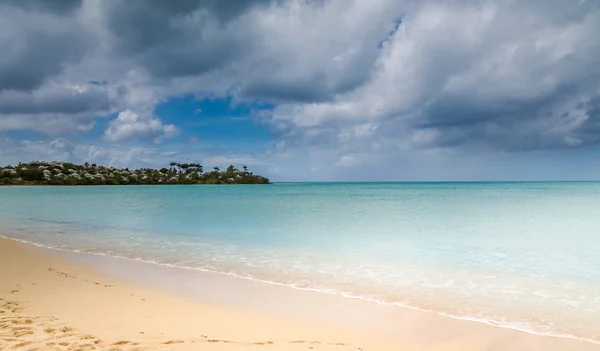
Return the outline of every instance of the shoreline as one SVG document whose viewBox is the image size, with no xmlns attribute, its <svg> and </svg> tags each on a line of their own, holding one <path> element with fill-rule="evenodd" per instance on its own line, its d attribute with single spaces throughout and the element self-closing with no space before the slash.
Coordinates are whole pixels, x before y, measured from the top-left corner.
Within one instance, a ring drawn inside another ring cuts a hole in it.
<svg viewBox="0 0 600 351">
<path fill-rule="evenodd" d="M 136 266 L 145 267 L 141 270 L 154 271 L 155 269 L 177 271 L 187 270 L 192 274 L 194 279 L 204 275 L 214 278 L 225 277 L 224 279 L 233 281 L 240 280 L 248 281 L 255 288 L 263 284 L 279 288 L 290 289 L 300 292 L 312 294 L 321 294 L 333 297 L 335 299 L 349 299 L 359 301 L 363 303 L 381 306 L 395 311 L 405 309 L 422 313 L 431 314 L 437 317 L 449 318 L 461 322 L 476 323 L 495 328 L 504 329 L 537 336 L 580 341 L 600 346 L 600 340 L 581 337 L 570 334 L 561 334 L 554 332 L 541 332 L 512 324 L 500 324 L 493 320 L 468 316 L 457 316 L 443 312 L 400 303 L 387 303 L 359 296 L 342 294 L 313 288 L 300 287 L 292 285 L 224 272 L 192 267 L 188 267 L 142 259 L 97 252 L 90 252 L 52 247 L 20 239 L 8 237 L 0 234 L 0 238 L 16 241 L 67 259 L 71 261 L 78 262 L 91 267 L 112 277 L 119 277 L 127 281 L 132 280 L 141 285 L 145 285 L 157 290 L 165 290 L 162 284 L 150 284 L 146 281 L 129 275 L 121 275 L 120 270 L 105 269 L 105 264 L 111 261 L 118 262 L 120 266 Z M 192 295 L 186 294 L 190 299 L 202 301 L 207 297 L 201 294 Z M 182 288 L 177 288 L 169 291 L 178 295 L 186 295 Z M 219 303 L 229 305 L 237 301 L 215 301 Z M 126 268 L 131 271 L 131 267 Z M 140 269 L 134 267 L 133 270 Z M 98 257 L 97 261 L 94 257 Z"/>
<path fill-rule="evenodd" d="M 0 349 L 89 350 L 131 351 L 160 350 L 241 350 L 250 347 L 260 349 L 266 347 L 270 350 L 297 350 L 318 349 L 322 350 L 391 349 L 409 346 L 405 344 L 398 345 L 384 340 L 354 335 L 342 329 L 316 323 L 310 324 L 242 309 L 200 302 L 131 283 L 105 275 L 88 266 L 78 264 L 40 249 L 8 239 L 0 239 L 0 308 Z"/>
<path fill-rule="evenodd" d="M 135 258 L 96 252 L 87 252 L 46 246 L 24 240 L 7 237 L 0 234 L 0 238 L 17 241 L 23 244 L 33 246 L 40 250 L 49 252 L 51 254 L 60 256 L 74 262 L 80 262 L 112 277 L 120 277 L 126 280 L 136 280 L 134 276 L 121 276 L 120 271 L 108 269 L 102 266 L 110 261 L 119 262 L 120 267 L 122 263 L 126 265 L 135 265 L 146 266 L 149 271 L 154 270 L 151 266 L 155 266 L 159 269 L 177 271 L 184 270 L 189 271 L 194 275 L 199 276 L 226 277 L 223 279 L 240 280 L 247 281 L 251 284 L 268 285 L 313 294 L 321 294 L 337 298 L 349 299 L 377 305 L 392 309 L 406 309 L 420 313 L 426 313 L 463 322 L 482 324 L 490 327 L 509 330 L 537 336 L 582 341 L 600 346 L 600 341 L 579 337 L 569 334 L 546 333 L 507 324 L 497 324 L 493 321 L 481 318 L 466 316 L 457 316 L 439 311 L 426 309 L 404 304 L 382 302 L 358 296 L 341 294 L 312 288 L 307 288 L 271 281 L 238 275 L 230 273 L 176 265 Z M 136 282 L 161 290 L 166 290 L 159 284 L 150 284 L 142 279 Z M 179 288 L 171 291 L 178 295 L 187 295 Z M 207 296 L 188 295 L 195 300 L 202 300 Z M 236 301 L 225 301 L 226 306 Z M 98 256 L 98 260 L 93 258 Z"/>
<path fill-rule="evenodd" d="M 226 185 L 230 186 L 234 185 L 272 185 L 277 183 L 272 182 L 270 183 L 253 184 L 230 183 L 215 184 L 199 183 L 171 183 L 143 184 L 0 184 L 0 188 L 5 187 L 9 188 L 10 187 L 100 187 L 104 186 L 108 187 L 119 186 L 174 186 L 182 185 L 186 186 L 195 185 L 211 185 L 215 186 L 220 185 Z"/>
<path fill-rule="evenodd" d="M 228 309 L 232 308 L 256 314 L 255 318 L 282 318 L 288 323 L 300 323 L 300 330 L 318 325 L 320 330 L 328 329 L 327 335 L 342 335 L 349 340 L 355 340 L 357 335 L 368 344 L 374 343 L 379 345 L 377 349 L 396 349 L 400 346 L 414 350 L 472 350 L 491 349 L 495 345 L 501 350 L 523 349 L 534 350 L 600 350 L 600 345 L 588 341 L 550 336 L 542 336 L 497 326 L 439 315 L 432 312 L 414 310 L 406 307 L 378 305 L 371 302 L 303 290 L 299 290 L 237 278 L 218 273 L 201 272 L 191 269 L 175 268 L 109 256 L 70 252 L 25 244 L 9 239 L 0 239 L 1 249 L 11 242 L 31 256 L 39 255 L 73 268 L 82 267 L 107 279 L 115 279 L 121 284 L 134 284 L 135 289 L 186 298 L 190 303 Z"/>
</svg>

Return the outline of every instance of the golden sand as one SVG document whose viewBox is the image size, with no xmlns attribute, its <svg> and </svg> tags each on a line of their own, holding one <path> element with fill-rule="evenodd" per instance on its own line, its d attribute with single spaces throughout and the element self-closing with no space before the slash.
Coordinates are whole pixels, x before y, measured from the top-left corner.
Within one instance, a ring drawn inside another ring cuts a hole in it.
<svg viewBox="0 0 600 351">
<path fill-rule="evenodd" d="M 154 350 L 339 350 L 367 351 L 372 350 L 552 350 L 600 350 L 600 346 L 580 341 L 531 335 L 519 332 L 412 311 L 405 313 L 399 308 L 399 318 L 390 319 L 392 329 L 397 327 L 399 338 L 393 338 L 322 323 L 314 323 L 242 309 L 203 303 L 136 285 L 100 274 L 92 269 L 66 260 L 31 246 L 0 238 L 0 350 L 109 350 L 113 351 Z M 410 326 L 414 316 L 418 316 L 419 329 Z"/>
</svg>

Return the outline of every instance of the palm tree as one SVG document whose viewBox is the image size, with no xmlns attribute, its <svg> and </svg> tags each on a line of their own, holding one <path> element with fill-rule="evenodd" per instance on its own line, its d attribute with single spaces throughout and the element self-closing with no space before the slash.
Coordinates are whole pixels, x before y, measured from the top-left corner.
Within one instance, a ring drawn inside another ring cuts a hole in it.
<svg viewBox="0 0 600 351">
<path fill-rule="evenodd" d="M 248 170 L 248 167 L 245 165 L 243 165 L 243 169 L 246 174 Z"/>
<path fill-rule="evenodd" d="M 176 165 L 177 167 L 178 165 L 178 163 L 176 162 L 170 162 L 170 164 L 169 164 L 171 168 L 170 171 L 173 173 L 177 173 Z"/>
</svg>

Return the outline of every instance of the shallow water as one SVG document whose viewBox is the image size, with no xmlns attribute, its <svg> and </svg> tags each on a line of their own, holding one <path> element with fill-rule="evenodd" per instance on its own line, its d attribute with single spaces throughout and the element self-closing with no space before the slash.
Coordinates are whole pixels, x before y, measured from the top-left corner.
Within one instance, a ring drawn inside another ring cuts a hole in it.
<svg viewBox="0 0 600 351">
<path fill-rule="evenodd" d="M 49 247 L 104 254 L 223 273 L 300 288 L 435 311 L 453 316 L 534 332 L 600 341 L 600 183 L 332 183 L 328 184 L 278 184 L 263 186 L 130 186 L 106 187 L 0 187 L 0 220 L 7 236 Z"/>
</svg>

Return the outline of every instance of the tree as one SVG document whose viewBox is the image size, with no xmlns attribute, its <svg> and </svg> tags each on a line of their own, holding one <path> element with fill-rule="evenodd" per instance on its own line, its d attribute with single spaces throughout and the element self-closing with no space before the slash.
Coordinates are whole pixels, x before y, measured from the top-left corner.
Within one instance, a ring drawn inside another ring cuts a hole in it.
<svg viewBox="0 0 600 351">
<path fill-rule="evenodd" d="M 171 162 L 173 169 L 161 168 L 160 170 L 149 168 L 133 169 L 98 166 L 94 164 L 77 165 L 72 163 L 64 163 L 50 164 L 42 162 L 33 161 L 28 163 L 19 163 L 19 168 L 14 169 L 9 166 L 3 167 L 4 171 L 0 172 L 0 185 L 21 184 L 75 185 L 95 185 L 104 184 L 108 185 L 131 184 L 222 184 L 230 183 L 247 184 L 265 184 L 269 182 L 267 178 L 247 172 L 247 166 L 242 167 L 246 173 L 242 176 L 231 174 L 240 172 L 234 165 L 229 165 L 226 171 L 221 171 L 219 167 L 214 167 L 214 171 L 205 173 L 201 164 L 197 163 L 183 163 Z M 101 173 L 103 177 L 90 177 L 84 173 Z"/>
<path fill-rule="evenodd" d="M 23 180 L 28 181 L 44 181 L 44 172 L 35 168 L 30 168 L 28 169 L 19 171 L 18 174 Z"/>
<path fill-rule="evenodd" d="M 248 167 L 245 165 L 243 165 L 244 174 L 245 173 L 249 172 L 248 171 Z"/>
</svg>

